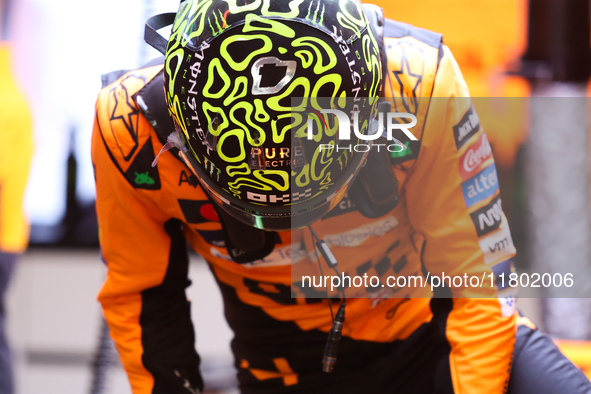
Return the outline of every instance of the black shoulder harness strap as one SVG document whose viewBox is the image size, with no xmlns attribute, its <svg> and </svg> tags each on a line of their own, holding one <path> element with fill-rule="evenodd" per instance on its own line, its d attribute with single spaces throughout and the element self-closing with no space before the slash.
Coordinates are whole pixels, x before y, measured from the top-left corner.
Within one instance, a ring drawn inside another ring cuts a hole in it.
<svg viewBox="0 0 591 394">
<path fill-rule="evenodd" d="M 175 130 L 173 122 L 169 114 L 165 98 L 163 84 L 163 70 L 161 70 L 141 89 L 134 95 L 134 99 L 138 104 L 144 116 L 149 122 L 155 130 L 159 140 L 162 144 L 166 144 L 168 136 Z M 152 65 L 163 64 L 164 58 L 158 57 L 149 63 L 148 66 Z"/>
<path fill-rule="evenodd" d="M 176 13 L 164 13 L 162 14 L 156 15 L 148 19 L 145 25 L 144 35 L 144 39 L 146 43 L 147 43 L 164 55 L 166 50 L 167 44 L 167 40 L 161 35 L 156 31 L 162 28 L 173 24 Z"/>
</svg>

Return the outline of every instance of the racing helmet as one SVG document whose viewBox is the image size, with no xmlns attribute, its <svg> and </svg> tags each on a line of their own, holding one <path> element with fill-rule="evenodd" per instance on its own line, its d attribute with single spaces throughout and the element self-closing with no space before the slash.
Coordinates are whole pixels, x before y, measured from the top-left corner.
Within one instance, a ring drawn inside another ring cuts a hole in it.
<svg viewBox="0 0 591 394">
<path fill-rule="evenodd" d="M 249 226 L 265 230 L 287 230 L 303 227 L 317 220 L 340 202 L 365 160 L 368 150 L 359 152 L 350 148 L 359 141 L 359 134 L 369 134 L 376 111 L 377 98 L 382 88 L 382 67 L 378 44 L 360 3 L 355 0 L 186 0 L 180 4 L 166 48 L 164 68 L 164 87 L 168 108 L 175 124 L 180 156 L 197 177 L 218 208 Z M 350 139 L 342 139 L 335 110 L 347 116 L 358 128 Z"/>
</svg>

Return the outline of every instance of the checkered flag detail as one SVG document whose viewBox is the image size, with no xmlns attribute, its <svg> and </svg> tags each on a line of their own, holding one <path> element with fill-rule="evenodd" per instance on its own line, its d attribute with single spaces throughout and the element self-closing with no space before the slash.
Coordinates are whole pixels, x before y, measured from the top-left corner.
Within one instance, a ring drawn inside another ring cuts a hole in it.
<svg viewBox="0 0 591 394">
<path fill-rule="evenodd" d="M 298 201 L 301 198 L 307 198 L 312 196 L 312 190 L 310 187 L 303 192 L 296 192 L 292 193 L 292 202 Z"/>
</svg>

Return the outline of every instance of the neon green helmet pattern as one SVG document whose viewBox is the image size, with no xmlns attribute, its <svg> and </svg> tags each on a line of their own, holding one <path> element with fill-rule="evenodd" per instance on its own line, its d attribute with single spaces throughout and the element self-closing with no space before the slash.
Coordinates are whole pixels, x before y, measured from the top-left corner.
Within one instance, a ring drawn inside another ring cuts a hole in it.
<svg viewBox="0 0 591 394">
<path fill-rule="evenodd" d="M 326 202 L 352 178 L 351 166 L 359 166 L 360 161 L 351 159 L 352 154 L 317 147 L 337 144 L 336 135 L 338 124 L 320 113 L 322 98 L 328 98 L 327 105 L 350 113 L 365 108 L 360 114 L 370 114 L 381 89 L 381 65 L 378 46 L 359 2 L 351 0 L 302 0 L 282 1 L 260 0 L 189 0 L 181 3 L 166 50 L 164 82 L 169 110 L 181 133 L 185 146 L 185 159 L 221 207 L 242 212 L 240 220 L 253 224 L 248 215 L 267 217 L 289 217 L 300 211 L 310 211 L 321 201 Z M 309 118 L 314 125 L 315 132 L 312 141 L 306 138 Z M 362 131 L 368 128 L 369 116 L 361 115 L 359 121 Z M 349 108 L 353 100 L 357 108 Z"/>
</svg>

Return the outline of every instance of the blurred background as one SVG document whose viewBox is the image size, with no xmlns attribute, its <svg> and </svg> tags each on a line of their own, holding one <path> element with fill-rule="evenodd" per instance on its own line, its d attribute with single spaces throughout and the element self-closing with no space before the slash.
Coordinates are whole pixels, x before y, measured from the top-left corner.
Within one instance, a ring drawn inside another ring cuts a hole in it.
<svg viewBox="0 0 591 394">
<path fill-rule="evenodd" d="M 105 274 L 100 260 L 94 201 L 94 183 L 89 151 L 95 100 L 101 85 L 101 74 L 115 70 L 136 68 L 159 54 L 142 41 L 145 19 L 160 12 L 176 12 L 178 0 L 104 0 L 100 2 L 81 2 L 70 0 L 0 0 L 0 111 L 1 154 L 11 150 L 15 159 L 0 161 L 0 192 L 5 173 L 28 183 L 22 201 L 31 232 L 27 250 L 22 240 L 5 246 L 0 239 L 0 252 L 19 257 L 10 280 L 6 302 L 7 330 L 13 349 L 17 394 L 90 393 L 94 378 L 104 375 L 104 391 L 95 380 L 95 392 L 130 394 L 127 380 L 107 341 L 100 341 L 103 330 L 100 308 L 95 298 Z M 582 280 L 591 281 L 591 210 L 589 175 L 589 77 L 591 73 L 591 33 L 589 1 L 575 0 L 375 0 L 384 9 L 387 17 L 444 34 L 444 42 L 450 47 L 462 69 L 496 158 L 503 203 L 518 253 L 514 261 L 520 272 L 557 272 L 566 265 Z M 221 299 L 206 264 L 193 254 L 190 273 L 193 284 L 189 290 L 197 333 L 197 347 L 203 359 L 204 376 L 211 392 L 235 393 L 232 360 L 229 344 L 232 335 L 223 319 Z M 556 338 L 576 363 L 591 374 L 591 349 L 585 340 L 591 339 L 591 308 L 589 299 L 551 298 L 552 291 L 519 300 L 519 308 L 538 325 Z M 103 358 L 99 365 L 111 364 L 107 369 L 97 368 L 97 355 Z M 15 212 L 20 210 L 16 196 L 11 203 Z M 0 212 L 10 206 L 0 199 Z M 20 139 L 14 141 L 7 136 L 18 135 Z"/>
</svg>

